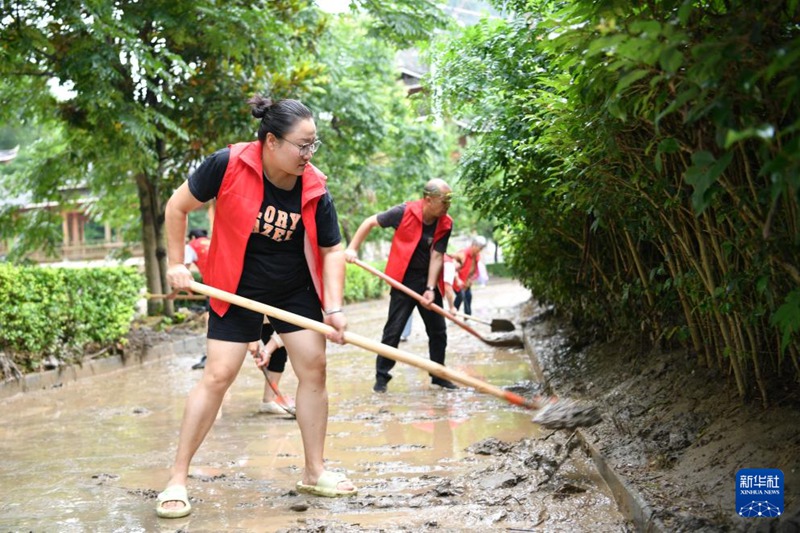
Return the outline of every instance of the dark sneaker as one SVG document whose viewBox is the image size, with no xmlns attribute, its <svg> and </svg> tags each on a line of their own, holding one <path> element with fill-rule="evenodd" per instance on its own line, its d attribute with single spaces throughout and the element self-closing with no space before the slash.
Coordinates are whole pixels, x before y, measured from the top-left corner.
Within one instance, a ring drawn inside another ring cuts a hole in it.
<svg viewBox="0 0 800 533">
<path fill-rule="evenodd" d="M 373 391 L 377 393 L 386 393 L 387 391 L 387 383 L 383 381 L 376 381 L 373 387 Z"/>
<path fill-rule="evenodd" d="M 194 364 L 191 368 L 196 370 L 197 369 L 204 369 L 205 367 L 207 357 L 208 356 L 204 355 L 199 362 Z"/>
<path fill-rule="evenodd" d="M 432 378 L 432 384 L 448 390 L 454 390 L 458 389 L 458 386 L 448 380 L 440 378 Z"/>
</svg>

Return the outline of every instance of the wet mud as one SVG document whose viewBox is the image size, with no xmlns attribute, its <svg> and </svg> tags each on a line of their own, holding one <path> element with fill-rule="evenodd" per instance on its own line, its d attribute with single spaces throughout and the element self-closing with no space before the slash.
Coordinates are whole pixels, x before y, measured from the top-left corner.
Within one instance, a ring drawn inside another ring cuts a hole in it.
<svg viewBox="0 0 800 533">
<path fill-rule="evenodd" d="M 301 476 L 302 452 L 297 422 L 292 417 L 257 413 L 265 379 L 248 360 L 225 400 L 218 420 L 194 459 L 188 489 L 194 512 L 188 517 L 170 521 L 155 516 L 156 496 L 166 483 L 175 448 L 185 397 L 202 371 L 190 369 L 201 353 L 186 353 L 4 400 L 0 414 L 0 486 L 5 487 L 0 509 L 0 531 L 422 531 L 426 530 L 579 531 L 631 531 L 632 526 L 619 511 L 611 493 L 573 431 L 545 429 L 532 422 L 533 412 L 464 387 L 453 392 L 431 387 L 429 375 L 418 369 L 398 363 L 387 394 L 373 394 L 374 355 L 350 346 L 330 346 L 328 380 L 330 412 L 326 450 L 328 469 L 345 472 L 360 489 L 357 497 L 337 499 L 310 497 L 293 489 Z M 528 353 L 522 348 L 493 347 L 451 324 L 448 329 L 448 366 L 528 398 L 542 391 L 533 379 Z M 531 296 L 516 283 L 494 279 L 487 288 L 475 290 L 474 315 L 480 318 L 515 318 Z M 347 306 L 350 330 L 379 340 L 388 300 Z M 399 348 L 424 356 L 428 347 L 421 319 L 416 316 L 411 338 Z M 280 384 L 281 392 L 293 396 L 296 379 L 289 369 Z M 490 333 L 489 327 L 475 323 L 474 328 Z"/>
<path fill-rule="evenodd" d="M 531 351 L 541 364 L 544 380 L 559 393 L 592 401 L 603 412 L 603 422 L 580 431 L 587 443 L 602 455 L 603 461 L 636 498 L 639 515 L 638 526 L 641 530 L 671 532 L 800 532 L 800 395 L 797 389 L 772 389 L 773 404 L 767 407 L 754 400 L 744 402 L 738 397 L 732 380 L 697 365 L 694 357 L 684 351 L 667 351 L 645 348 L 632 338 L 604 343 L 591 343 L 571 328 L 567 321 L 531 306 L 521 314 L 529 316 L 525 328 Z M 778 468 L 784 473 L 784 515 L 779 518 L 748 518 L 737 515 L 735 498 L 736 472 L 743 468 Z"/>
</svg>

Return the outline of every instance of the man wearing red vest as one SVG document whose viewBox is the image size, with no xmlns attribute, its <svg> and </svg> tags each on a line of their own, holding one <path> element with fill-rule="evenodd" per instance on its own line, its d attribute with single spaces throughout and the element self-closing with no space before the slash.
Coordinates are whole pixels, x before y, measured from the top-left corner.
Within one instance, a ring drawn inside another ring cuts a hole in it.
<svg viewBox="0 0 800 533">
<path fill-rule="evenodd" d="M 434 302 L 441 307 L 444 289 L 441 276 L 444 255 L 452 229 L 452 219 L 447 213 L 451 200 L 452 190 L 446 182 L 440 179 L 432 179 L 424 186 L 422 199 L 395 206 L 386 211 L 369 217 L 362 222 L 345 252 L 346 259 L 350 262 L 356 260 L 359 247 L 373 228 L 378 227 L 395 229 L 385 273 L 422 295 L 427 304 Z M 429 355 L 431 360 L 444 365 L 447 340 L 445 319 L 401 291 L 391 289 L 388 318 L 383 330 L 382 343 L 397 348 L 405 324 L 416 306 L 424 322 L 429 340 Z M 388 383 L 392 378 L 390 372 L 396 361 L 378 355 L 376 362 L 376 379 L 373 390 L 379 393 L 386 392 Z M 457 389 L 456 385 L 445 379 L 432 376 L 432 383 L 445 389 Z"/>
</svg>

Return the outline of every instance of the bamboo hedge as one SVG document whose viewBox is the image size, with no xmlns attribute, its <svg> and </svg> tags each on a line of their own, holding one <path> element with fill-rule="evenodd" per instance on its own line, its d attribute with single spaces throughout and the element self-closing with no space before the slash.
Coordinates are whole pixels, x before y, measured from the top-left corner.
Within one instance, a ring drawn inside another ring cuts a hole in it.
<svg viewBox="0 0 800 533">
<path fill-rule="evenodd" d="M 722 369 L 743 399 L 756 394 L 767 405 L 773 386 L 795 387 L 800 377 L 800 224 L 797 199 L 800 186 L 800 105 L 800 18 L 797 1 L 647 1 L 633 7 L 629 2 L 597 1 L 549 2 L 532 0 L 502 3 L 515 14 L 505 20 L 488 20 L 433 48 L 434 75 L 430 81 L 442 99 L 437 107 L 451 109 L 471 126 L 472 139 L 462 157 L 461 176 L 469 196 L 483 213 L 503 221 L 508 261 L 516 276 L 542 301 L 551 302 L 579 318 L 617 332 L 644 331 L 650 341 L 683 345 L 695 355 L 698 366 Z"/>
</svg>

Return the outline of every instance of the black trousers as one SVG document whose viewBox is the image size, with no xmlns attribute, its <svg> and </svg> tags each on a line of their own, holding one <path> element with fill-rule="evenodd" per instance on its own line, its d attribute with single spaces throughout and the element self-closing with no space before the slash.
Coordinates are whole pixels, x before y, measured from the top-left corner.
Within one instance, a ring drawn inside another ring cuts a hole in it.
<svg viewBox="0 0 800 533">
<path fill-rule="evenodd" d="M 424 323 L 428 337 L 429 356 L 432 361 L 444 365 L 447 342 L 446 324 L 443 316 L 425 308 L 413 298 L 398 290 L 392 289 L 390 293 L 390 301 L 387 321 L 383 329 L 382 343 L 393 347 L 398 347 L 401 334 L 408 319 L 416 306 Z M 390 371 L 397 364 L 394 360 L 378 355 L 376 361 L 376 382 L 387 383 L 391 378 Z M 420 294 L 424 293 L 427 280 L 424 278 L 414 280 L 404 279 L 404 285 Z M 440 306 L 442 305 L 442 296 L 436 288 L 434 303 Z"/>
</svg>

